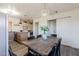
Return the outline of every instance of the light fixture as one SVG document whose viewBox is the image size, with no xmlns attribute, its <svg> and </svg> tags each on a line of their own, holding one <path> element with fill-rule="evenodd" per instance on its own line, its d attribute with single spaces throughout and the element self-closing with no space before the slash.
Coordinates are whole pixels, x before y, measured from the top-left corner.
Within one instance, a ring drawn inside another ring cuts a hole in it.
<svg viewBox="0 0 79 59">
<path fill-rule="evenodd" d="M 43 5 L 43 8 L 41 12 L 42 14 L 42 16 L 47 16 L 49 13 L 47 6 L 47 4 L 45 2 Z"/>
<path fill-rule="evenodd" d="M 43 16 L 47 16 L 47 14 L 48 14 L 46 10 L 43 10 L 42 15 Z"/>
<path fill-rule="evenodd" d="M 0 12 L 7 14 L 14 15 L 19 15 L 20 13 L 14 10 L 8 9 L 0 9 Z"/>
<path fill-rule="evenodd" d="M 20 13 L 14 10 L 12 10 L 12 13 L 15 15 L 19 15 Z"/>
<path fill-rule="evenodd" d="M 45 16 L 44 17 L 52 14 L 49 12 L 49 9 L 46 3 L 43 4 L 43 9 L 41 11 L 41 16 Z M 58 13 L 58 11 L 53 11 L 53 15 L 54 14 Z"/>
</svg>

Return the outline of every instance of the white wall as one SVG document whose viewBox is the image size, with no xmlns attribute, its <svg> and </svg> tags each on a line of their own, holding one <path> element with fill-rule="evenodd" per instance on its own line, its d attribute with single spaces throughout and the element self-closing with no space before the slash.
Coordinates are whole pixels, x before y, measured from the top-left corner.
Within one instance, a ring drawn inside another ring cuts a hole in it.
<svg viewBox="0 0 79 59">
<path fill-rule="evenodd" d="M 7 50 L 6 45 L 6 41 L 7 43 L 6 38 L 7 40 L 6 35 L 6 16 L 4 14 L 0 14 L 0 56 L 5 56 L 6 54 L 6 48 Z"/>
<path fill-rule="evenodd" d="M 39 26 L 43 26 L 44 22 L 47 22 L 47 20 L 53 19 L 57 19 L 56 22 L 56 29 L 58 37 L 62 37 L 62 44 L 74 47 L 75 48 L 79 48 L 79 25 L 78 27 L 79 23 L 79 9 L 75 9 L 77 10 L 72 10 L 67 12 L 59 13 L 55 14 L 51 16 L 46 17 L 46 18 L 43 22 L 43 19 L 41 18 L 37 18 L 39 19 L 34 20 L 34 24 L 36 21 L 39 22 Z M 72 17 L 69 18 L 65 18 L 69 16 L 70 16 Z M 38 32 L 41 33 L 41 31 Z M 35 32 L 35 30 L 33 31 Z M 33 34 L 35 35 L 35 33 Z M 47 24 L 46 23 L 46 25 L 47 25 Z M 33 24 L 33 26 L 34 26 L 34 25 Z"/>
<path fill-rule="evenodd" d="M 79 10 L 76 10 L 72 11 L 60 14 L 61 16 L 67 16 L 67 15 L 72 17 L 70 18 L 57 19 L 57 32 L 58 36 L 62 37 L 62 44 L 71 46 L 75 48 L 79 48 L 79 35 L 78 37 L 79 33 L 78 29 L 79 31 L 79 25 L 78 27 L 79 23 Z M 62 14 L 63 14 L 64 15 L 62 15 Z"/>
<path fill-rule="evenodd" d="M 42 34 L 41 28 L 40 27 L 45 26 L 47 26 L 47 17 L 43 17 L 39 18 L 33 21 L 33 32 L 35 37 L 36 35 L 35 23 L 38 22 L 39 23 L 38 27 L 39 27 L 39 31 L 38 29 L 39 33 L 37 34 Z"/>
</svg>

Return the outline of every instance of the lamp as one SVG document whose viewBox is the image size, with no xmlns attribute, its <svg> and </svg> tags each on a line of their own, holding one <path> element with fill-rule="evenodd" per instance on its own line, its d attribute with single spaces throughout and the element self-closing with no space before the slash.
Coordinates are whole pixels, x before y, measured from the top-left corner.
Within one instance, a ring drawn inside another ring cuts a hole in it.
<svg viewBox="0 0 79 59">
<path fill-rule="evenodd" d="M 42 16 L 47 16 L 49 13 L 46 2 L 44 5 L 43 3 L 43 8 L 41 12 Z"/>
</svg>

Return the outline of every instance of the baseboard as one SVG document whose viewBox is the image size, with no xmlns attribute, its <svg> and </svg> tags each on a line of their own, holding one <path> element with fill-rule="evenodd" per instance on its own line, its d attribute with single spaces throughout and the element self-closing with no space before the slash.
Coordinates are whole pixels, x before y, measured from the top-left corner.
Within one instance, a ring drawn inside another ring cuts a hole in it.
<svg viewBox="0 0 79 59">
<path fill-rule="evenodd" d="M 79 49 L 79 47 L 76 47 L 76 46 L 64 43 L 61 43 L 61 45 L 64 45 L 72 48 Z"/>
</svg>

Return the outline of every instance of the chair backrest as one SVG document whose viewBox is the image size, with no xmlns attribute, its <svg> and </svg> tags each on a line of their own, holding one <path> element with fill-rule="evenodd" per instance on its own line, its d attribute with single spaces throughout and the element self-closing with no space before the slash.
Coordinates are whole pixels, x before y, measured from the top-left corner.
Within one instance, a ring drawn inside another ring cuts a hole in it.
<svg viewBox="0 0 79 59">
<path fill-rule="evenodd" d="M 33 35 L 33 32 L 30 32 L 30 35 Z"/>
<path fill-rule="evenodd" d="M 60 56 L 60 52 L 61 40 L 63 39 L 59 39 L 55 49 L 55 56 Z"/>
<path fill-rule="evenodd" d="M 55 47 L 54 45 L 51 51 L 48 56 L 55 56 Z"/>
<path fill-rule="evenodd" d="M 60 47 L 61 43 L 61 39 L 58 40 L 58 45 L 56 46 Z"/>
<path fill-rule="evenodd" d="M 42 35 L 37 35 L 37 39 L 38 38 L 42 37 Z"/>
<path fill-rule="evenodd" d="M 52 37 L 57 37 L 57 34 L 51 34 Z"/>
<path fill-rule="evenodd" d="M 28 40 L 35 39 L 35 36 L 30 36 L 32 37 L 28 37 Z"/>
</svg>

